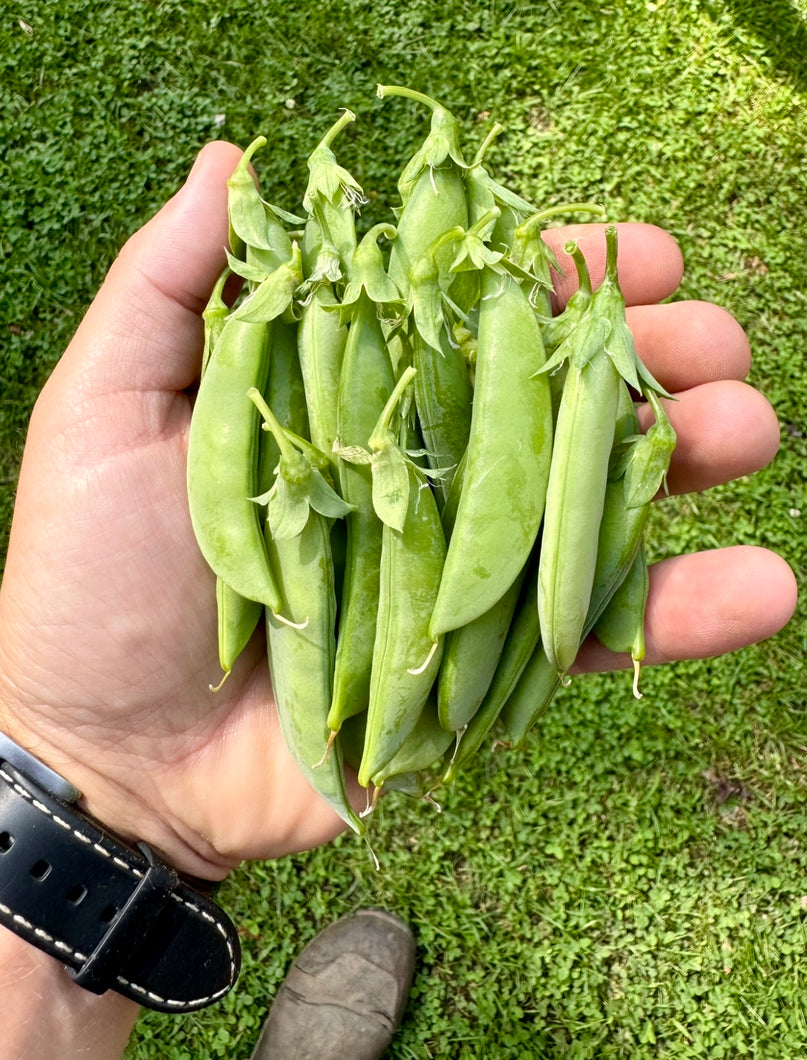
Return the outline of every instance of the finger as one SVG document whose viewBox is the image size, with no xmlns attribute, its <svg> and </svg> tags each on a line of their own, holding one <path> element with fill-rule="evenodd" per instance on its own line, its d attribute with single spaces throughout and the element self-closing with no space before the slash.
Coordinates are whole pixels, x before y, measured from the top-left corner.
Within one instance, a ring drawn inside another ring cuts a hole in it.
<svg viewBox="0 0 807 1060">
<path fill-rule="evenodd" d="M 127 241 L 58 367 L 62 374 L 78 373 L 84 389 L 95 395 L 122 390 L 182 390 L 192 383 L 198 371 L 202 337 L 201 314 L 217 277 L 224 266 L 228 230 L 226 182 L 242 153 L 236 146 L 223 142 L 209 143 L 198 156 L 185 184 L 153 219 Z"/>
<path fill-rule="evenodd" d="M 646 663 L 655 664 L 687 659 L 702 659 L 722 655 L 762 641 L 778 633 L 792 617 L 797 603 L 797 584 L 792 570 L 780 556 L 764 548 L 753 546 L 735 546 L 662 560 L 650 567 L 650 589 L 645 621 Z M 581 648 L 575 668 L 580 671 L 599 671 L 627 668 L 630 664 L 629 656 L 608 652 L 593 636 Z"/>
<path fill-rule="evenodd" d="M 622 223 L 617 225 L 618 237 L 618 272 L 620 285 L 627 305 L 650 304 L 666 298 L 673 294 L 680 284 L 683 274 L 683 261 L 679 247 L 671 235 L 657 226 L 637 223 Z M 594 288 L 599 285 L 605 274 L 606 245 L 604 224 L 583 224 L 548 230 L 544 234 L 545 240 L 554 251 L 562 274 L 553 273 L 554 299 L 556 311 L 564 306 L 577 287 L 577 277 L 573 259 L 562 249 L 568 240 L 576 241 L 586 259 Z"/>
<path fill-rule="evenodd" d="M 687 389 L 700 384 L 721 379 L 745 379 L 750 369 L 751 357 L 748 339 L 738 322 L 724 309 L 712 303 L 700 301 L 682 301 L 665 304 L 633 306 L 626 313 L 639 355 L 655 377 L 671 392 Z"/>
<path fill-rule="evenodd" d="M 780 444 L 780 429 L 776 414 L 766 399 L 748 384 L 735 380 L 722 380 L 712 383 L 705 383 L 676 395 L 676 400 L 661 402 L 678 437 L 667 477 L 667 486 L 670 493 L 679 494 L 704 490 L 755 472 L 766 466 L 775 456 Z M 653 420 L 652 410 L 645 404 L 638 409 L 642 429 L 646 430 Z"/>
</svg>

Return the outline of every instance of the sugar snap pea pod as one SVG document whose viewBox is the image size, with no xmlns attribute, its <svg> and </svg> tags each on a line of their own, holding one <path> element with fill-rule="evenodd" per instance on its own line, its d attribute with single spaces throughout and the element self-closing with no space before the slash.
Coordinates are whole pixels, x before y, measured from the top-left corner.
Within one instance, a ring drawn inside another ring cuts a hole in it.
<svg viewBox="0 0 807 1060">
<path fill-rule="evenodd" d="M 435 698 L 431 694 L 415 726 L 392 759 L 372 777 L 372 782 L 376 789 L 375 798 L 382 789 L 403 791 L 408 794 L 425 794 L 435 781 L 432 770 L 437 767 L 454 741 L 454 734 L 446 731 L 439 723 Z"/>
<path fill-rule="evenodd" d="M 610 650 L 618 653 L 629 652 L 633 661 L 634 671 L 633 693 L 636 698 L 642 698 L 638 686 L 641 662 L 645 656 L 644 622 L 649 586 L 648 568 L 643 544 L 640 544 L 638 553 L 627 575 L 615 592 L 594 627 L 594 634 L 601 643 Z"/>
<path fill-rule="evenodd" d="M 663 485 L 676 440 L 675 433 L 657 396 L 650 390 L 648 398 L 655 411 L 656 419 L 644 435 L 639 434 L 639 421 L 628 389 L 623 384 L 615 434 L 615 448 L 628 446 L 609 479 L 599 534 L 592 595 L 583 636 L 591 631 L 612 595 L 625 577 L 635 559 L 650 512 L 650 503 Z"/>
<path fill-rule="evenodd" d="M 533 552 L 512 623 L 505 639 L 505 644 L 491 683 L 479 708 L 460 737 L 455 751 L 443 774 L 443 781 L 450 784 L 462 767 L 474 756 L 497 722 L 504 706 L 536 649 L 540 639 L 540 630 L 535 598 L 537 591 L 539 549 L 537 545 Z"/>
<path fill-rule="evenodd" d="M 243 597 L 261 602 L 273 612 L 280 612 L 281 599 L 266 553 L 259 510 L 250 498 L 255 494 L 257 479 L 259 416 L 245 396 L 250 388 L 264 389 L 268 373 L 268 322 L 281 314 L 291 301 L 301 275 L 293 260 L 277 268 L 230 316 L 215 345 L 199 385 L 190 424 L 187 463 L 187 487 L 190 516 L 199 548 L 214 573 Z"/>
<path fill-rule="evenodd" d="M 369 444 L 375 455 L 387 449 L 392 457 L 373 464 L 374 477 L 383 478 L 393 468 L 389 482 L 374 482 L 374 502 L 385 522 L 383 527 L 378 616 L 371 676 L 365 744 L 358 776 L 360 784 L 365 787 L 396 753 L 416 723 L 432 687 L 439 665 L 443 642 L 433 643 L 427 628 L 434 602 L 437 582 L 445 555 L 445 540 L 436 503 L 421 471 L 403 457 L 389 424 L 398 401 L 414 375 L 414 369 L 408 367 L 396 385 Z M 404 477 L 397 473 L 403 467 Z"/>
<path fill-rule="evenodd" d="M 341 752 L 336 746 L 324 760 L 322 756 L 328 740 L 327 715 L 331 697 L 335 642 L 336 602 L 330 546 L 329 518 L 344 514 L 345 508 L 341 499 L 312 484 L 320 473 L 309 465 L 307 476 L 303 467 L 306 457 L 294 447 L 260 395 L 254 391 L 249 394 L 275 437 L 281 454 L 277 474 L 277 492 L 267 500 L 266 538 L 268 553 L 276 571 L 288 621 L 280 621 L 268 611 L 266 622 L 269 665 L 280 724 L 290 751 L 309 782 L 351 828 L 360 833 L 364 829 L 347 798 Z M 296 509 L 301 483 L 307 480 L 306 511 L 303 521 L 283 511 L 286 504 Z"/>
<path fill-rule="evenodd" d="M 397 184 L 403 205 L 397 220 L 398 236 L 391 249 L 389 267 L 390 276 L 404 296 L 408 296 L 410 271 L 426 249 L 442 233 L 455 226 L 468 227 L 467 193 L 463 177 L 465 166 L 459 142 L 459 126 L 452 114 L 433 99 L 403 87 L 378 85 L 378 97 L 402 96 L 427 105 L 432 111 L 431 129 L 420 148 L 403 169 Z"/>
<path fill-rule="evenodd" d="M 484 614 L 506 593 L 527 561 L 535 541 L 543 512 L 552 440 L 552 411 L 548 379 L 539 372 L 544 356 L 539 326 L 526 292 L 513 277 L 486 269 L 482 287 L 472 421 L 458 509 L 429 630 L 433 639 Z"/>
<path fill-rule="evenodd" d="M 445 729 L 452 732 L 464 728 L 478 710 L 493 678 L 515 610 L 524 574 L 518 576 L 502 598 L 489 610 L 469 623 L 447 634 L 437 683 L 439 722 Z"/>
<path fill-rule="evenodd" d="M 337 435 L 336 396 L 341 364 L 347 338 L 347 328 L 341 323 L 337 309 L 339 304 L 331 284 L 322 283 L 315 288 L 302 309 L 298 335 L 299 360 L 304 384 L 311 442 L 319 450 L 331 456 Z"/>
<path fill-rule="evenodd" d="M 250 641 L 264 614 L 264 605 L 259 602 L 246 598 L 232 589 L 220 578 L 216 579 L 216 592 L 218 631 L 218 648 L 219 664 L 222 670 L 222 679 L 213 690 L 218 690 L 232 671 L 236 661 Z"/>
<path fill-rule="evenodd" d="M 355 508 L 346 518 L 347 541 L 332 702 L 327 722 L 332 731 L 338 731 L 344 719 L 367 708 L 379 596 L 379 582 L 382 547 L 382 525 L 373 507 L 372 471 L 369 465 L 340 460 L 339 473 L 342 497 Z M 353 275 L 364 275 L 364 285 L 357 294 L 349 293 L 352 316 L 340 374 L 337 398 L 337 431 L 340 446 L 368 448 L 370 438 L 393 390 L 395 381 L 376 302 L 372 295 L 387 297 L 393 294 L 373 272 L 378 271 L 383 277 L 383 264 L 377 242 L 379 235 L 394 236 L 394 229 L 386 225 L 369 230 L 356 252 L 356 257 L 364 255 L 369 259 L 353 268 Z"/>
<path fill-rule="evenodd" d="M 505 703 L 500 716 L 503 727 L 511 743 L 518 747 L 523 741 L 527 733 L 541 716 L 545 713 L 561 684 L 557 669 L 550 663 L 540 644 L 535 649 Z"/>
<path fill-rule="evenodd" d="M 542 639 L 547 656 L 560 673 L 565 674 L 574 660 L 581 641 L 593 586 L 600 524 L 603 511 L 619 392 L 619 375 L 603 347 L 604 331 L 593 326 L 572 352 L 556 422 L 554 448 L 548 486 L 542 545 L 538 598 Z M 606 324 L 605 319 L 592 315 L 591 325 Z"/>
</svg>

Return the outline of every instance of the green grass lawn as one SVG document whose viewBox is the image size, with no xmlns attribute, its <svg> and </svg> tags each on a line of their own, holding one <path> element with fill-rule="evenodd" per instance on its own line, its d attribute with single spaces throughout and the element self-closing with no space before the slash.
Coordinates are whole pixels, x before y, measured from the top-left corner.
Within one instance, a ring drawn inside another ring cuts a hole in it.
<svg viewBox="0 0 807 1060">
<path fill-rule="evenodd" d="M 499 178 L 539 203 L 581 198 L 602 201 L 612 217 L 663 224 L 680 240 L 688 267 L 681 295 L 717 301 L 732 311 L 750 334 L 755 359 L 751 379 L 775 404 L 782 427 L 782 450 L 768 470 L 703 495 L 666 501 L 653 519 L 653 555 L 738 543 L 765 544 L 779 551 L 805 580 L 807 503 L 807 118 L 807 0 L 558 0 L 543 4 L 471 0 L 229 4 L 219 10 L 197 0 L 109 4 L 52 0 L 0 22 L 0 255 L 0 533 L 7 531 L 27 415 L 43 380 L 66 344 L 120 244 L 176 189 L 202 142 L 222 136 L 244 145 L 260 132 L 270 140 L 259 167 L 266 196 L 291 210 L 298 208 L 308 151 L 345 105 L 359 116 L 340 141 L 340 157 L 371 194 L 361 222 L 367 227 L 395 202 L 394 178 L 425 132 L 426 116 L 403 100 L 376 100 L 376 82 L 406 83 L 437 96 L 462 118 L 468 138 L 484 135 L 494 119 L 507 127 L 490 159 Z M 442 809 L 392 796 L 379 809 L 373 833 L 382 868 L 375 870 L 362 843 L 346 836 L 320 851 L 242 868 L 225 886 L 222 898 L 241 928 L 245 965 L 238 990 L 215 1008 L 187 1017 L 143 1016 L 132 1040 L 128 1060 L 247 1058 L 286 966 L 305 941 L 340 914 L 367 903 L 384 904 L 410 919 L 418 937 L 418 972 L 404 1025 L 389 1054 L 397 1060 L 434 1057 L 581 1060 L 632 1057 L 797 1059 L 807 1044 L 807 704 L 804 663 L 807 633 L 804 606 L 779 638 L 729 657 L 647 671 L 642 702 L 632 698 L 627 674 L 580 679 L 560 695 L 525 751 L 488 750 L 440 801 Z"/>
</svg>

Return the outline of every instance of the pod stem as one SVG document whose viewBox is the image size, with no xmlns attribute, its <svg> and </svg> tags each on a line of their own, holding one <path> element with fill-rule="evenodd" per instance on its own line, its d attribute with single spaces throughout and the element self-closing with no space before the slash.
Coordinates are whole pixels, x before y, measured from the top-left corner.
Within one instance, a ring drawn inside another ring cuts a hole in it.
<svg viewBox="0 0 807 1060">
<path fill-rule="evenodd" d="M 356 114 L 346 108 L 339 118 L 324 135 L 317 148 L 330 148 L 333 142 L 342 130 L 356 119 Z"/>
<path fill-rule="evenodd" d="M 422 103 L 434 111 L 446 109 L 434 99 L 416 90 L 403 86 L 378 84 L 377 89 L 377 93 L 378 97 L 383 99 L 387 96 L 397 96 L 407 98 L 414 101 Z"/>
<path fill-rule="evenodd" d="M 578 277 L 578 288 L 586 294 L 592 295 L 592 287 L 590 274 L 586 260 L 578 244 L 573 241 L 568 241 L 564 247 L 564 251 L 573 258 Z"/>
<path fill-rule="evenodd" d="M 471 164 L 471 167 L 480 166 L 488 150 L 492 144 L 504 130 L 504 126 L 500 123 L 496 122 L 488 133 L 477 151 Z"/>
<path fill-rule="evenodd" d="M 384 407 L 374 430 L 369 440 L 370 449 L 374 449 L 374 441 L 389 431 L 389 424 L 403 394 L 414 378 L 418 371 L 411 364 L 405 370 L 397 382 L 387 402 Z"/>
</svg>

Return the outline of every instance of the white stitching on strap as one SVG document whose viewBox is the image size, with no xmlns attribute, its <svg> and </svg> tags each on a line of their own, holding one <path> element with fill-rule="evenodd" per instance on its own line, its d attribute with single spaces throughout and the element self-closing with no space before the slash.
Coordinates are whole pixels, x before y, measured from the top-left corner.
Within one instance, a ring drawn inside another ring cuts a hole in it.
<svg viewBox="0 0 807 1060">
<path fill-rule="evenodd" d="M 200 918 L 213 924 L 225 941 L 230 961 L 230 984 L 208 996 L 186 1001 L 163 998 L 149 990 L 120 976 L 117 977 L 117 982 L 146 998 L 159 1003 L 179 1008 L 191 1005 L 200 1005 L 214 1001 L 227 993 L 235 978 L 236 961 L 232 941 L 223 926 L 212 916 L 197 905 L 175 892 L 171 892 L 170 896 Z M 0 765 L 0 775 L 19 794 L 38 810 L 83 842 L 92 845 L 95 850 L 116 865 L 139 879 L 144 877 L 143 871 L 125 861 L 112 851 L 75 827 L 75 825 L 56 814 L 17 783 L 13 777 Z M 24 927 L 34 935 L 45 939 L 56 948 L 68 953 L 78 962 L 85 963 L 87 959 L 85 955 L 73 949 L 65 942 L 36 927 L 23 917 L 0 902 L 0 910 L 7 916 Z"/>
</svg>

